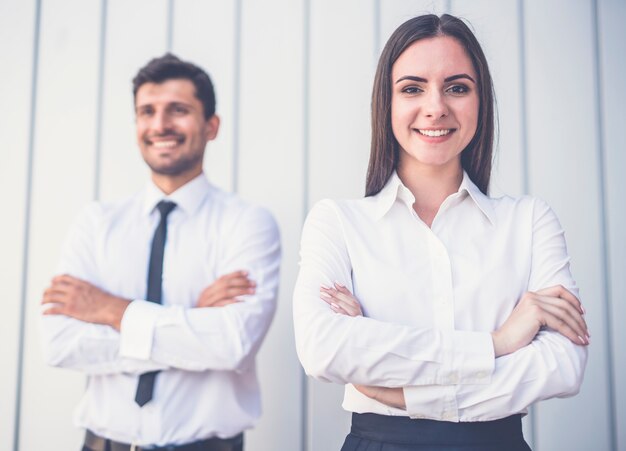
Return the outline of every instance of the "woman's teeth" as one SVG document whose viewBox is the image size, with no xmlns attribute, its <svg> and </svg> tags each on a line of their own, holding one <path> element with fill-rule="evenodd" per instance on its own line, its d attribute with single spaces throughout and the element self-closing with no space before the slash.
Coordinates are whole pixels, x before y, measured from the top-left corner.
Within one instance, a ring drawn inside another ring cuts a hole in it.
<svg viewBox="0 0 626 451">
<path fill-rule="evenodd" d="M 434 137 L 438 137 L 443 136 L 448 134 L 453 130 L 451 129 L 430 130 L 422 130 L 418 129 L 419 133 L 425 136 Z"/>
</svg>

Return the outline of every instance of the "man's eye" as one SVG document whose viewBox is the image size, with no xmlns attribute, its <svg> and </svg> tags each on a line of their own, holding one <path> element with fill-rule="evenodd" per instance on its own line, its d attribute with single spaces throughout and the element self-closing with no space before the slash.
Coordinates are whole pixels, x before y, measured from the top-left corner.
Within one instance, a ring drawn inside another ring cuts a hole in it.
<svg viewBox="0 0 626 451">
<path fill-rule="evenodd" d="M 150 109 L 141 109 L 137 112 L 137 116 L 140 117 L 148 117 L 153 114 L 153 111 Z"/>
<path fill-rule="evenodd" d="M 173 113 L 180 115 L 186 114 L 188 112 L 187 108 L 186 108 L 182 106 L 176 106 L 172 108 Z"/>
</svg>

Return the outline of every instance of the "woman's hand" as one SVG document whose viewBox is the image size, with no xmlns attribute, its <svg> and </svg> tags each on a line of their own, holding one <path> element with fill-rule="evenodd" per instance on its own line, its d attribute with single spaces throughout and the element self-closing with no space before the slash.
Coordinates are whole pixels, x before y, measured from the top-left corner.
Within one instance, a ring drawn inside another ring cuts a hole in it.
<svg viewBox="0 0 626 451">
<path fill-rule="evenodd" d="M 363 394 L 371 398 L 388 406 L 405 410 L 406 406 L 403 389 L 401 388 L 394 388 L 360 385 L 353 385 L 357 390 Z"/>
<path fill-rule="evenodd" d="M 548 327 L 557 331 L 577 345 L 589 345 L 589 333 L 583 316 L 585 312 L 579 300 L 571 293 L 563 287 L 559 285 L 533 292 L 525 293 L 509 317 L 499 329 L 492 333 L 495 353 L 496 357 L 512 353 L 530 343 L 542 327 Z"/>
<path fill-rule="evenodd" d="M 320 288 L 320 295 L 321 299 L 328 303 L 331 309 L 337 313 L 343 314 L 349 316 L 363 316 L 362 310 L 359 302 L 346 287 L 336 282 L 335 282 L 333 287 L 330 288 L 322 286 Z"/>
<path fill-rule="evenodd" d="M 320 297 L 327 303 L 334 312 L 348 316 L 362 316 L 363 313 L 359 302 L 345 286 L 335 282 L 332 288 L 322 286 L 320 289 Z M 404 393 L 402 388 L 392 388 L 362 385 L 353 385 L 357 390 L 366 396 L 371 398 L 388 406 L 406 410 L 405 403 Z"/>
</svg>

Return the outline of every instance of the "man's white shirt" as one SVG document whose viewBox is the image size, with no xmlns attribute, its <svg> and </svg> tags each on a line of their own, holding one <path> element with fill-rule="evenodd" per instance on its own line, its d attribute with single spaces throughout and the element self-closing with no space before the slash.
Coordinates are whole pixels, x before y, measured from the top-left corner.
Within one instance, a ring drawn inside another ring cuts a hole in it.
<svg viewBox="0 0 626 451">
<path fill-rule="evenodd" d="M 83 322 L 66 316 L 43 316 L 42 324 L 45 358 L 52 365 L 82 371 L 89 376 L 86 391 L 75 413 L 75 423 L 97 434 L 117 441 L 142 445 L 182 444 L 215 436 L 227 438 L 253 426 L 261 413 L 260 395 L 255 366 L 255 356 L 272 320 L 275 311 L 279 277 L 280 246 L 278 229 L 272 215 L 210 185 L 203 173 L 167 197 L 152 182 L 139 194 L 123 202 L 112 204 L 95 203 L 88 206 L 74 223 L 63 249 L 58 271 L 87 281 L 115 295 L 133 300 L 124 314 L 119 332 L 108 326 Z M 168 232 L 164 256 L 162 305 L 145 301 L 150 244 L 160 217 L 155 205 L 164 198 L 177 204 L 168 217 Z M 247 270 L 257 285 L 255 294 L 243 296 L 243 302 L 221 307 L 194 308 L 202 291 L 219 277 L 237 270 Z M 139 374 L 152 370 L 161 370 L 156 379 L 153 400 L 140 408 L 134 400 Z"/>
</svg>

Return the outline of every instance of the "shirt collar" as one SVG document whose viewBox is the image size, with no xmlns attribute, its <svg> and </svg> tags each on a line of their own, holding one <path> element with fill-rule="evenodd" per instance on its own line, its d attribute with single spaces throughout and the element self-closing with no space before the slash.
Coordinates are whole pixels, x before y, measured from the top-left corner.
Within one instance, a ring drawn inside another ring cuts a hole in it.
<svg viewBox="0 0 626 451">
<path fill-rule="evenodd" d="M 205 197 L 211 191 L 211 186 L 203 173 L 202 173 L 175 191 L 168 195 L 164 194 L 151 180 L 147 185 L 145 189 L 144 198 L 143 213 L 147 215 L 151 214 L 160 200 L 169 200 L 177 204 L 177 210 L 179 209 L 187 214 L 191 214 L 198 208 Z"/>
<path fill-rule="evenodd" d="M 473 183 L 468 174 L 464 170 L 463 179 L 459 188 L 458 193 L 466 191 L 492 225 L 495 225 L 495 213 L 491 199 L 486 195 Z"/>
<path fill-rule="evenodd" d="M 415 202 L 415 198 L 407 187 L 403 184 L 396 171 L 394 171 L 381 191 L 375 197 L 375 215 L 377 219 L 382 218 L 391 208 L 397 199 L 410 206 Z M 451 196 L 464 195 L 466 192 L 493 226 L 495 218 L 495 213 L 490 198 L 481 192 L 477 186 L 473 183 L 468 174 L 464 170 L 462 181 L 457 192 Z"/>
</svg>

